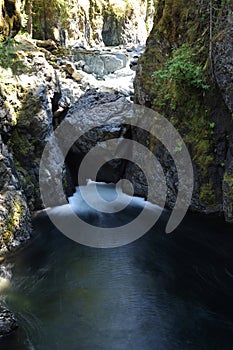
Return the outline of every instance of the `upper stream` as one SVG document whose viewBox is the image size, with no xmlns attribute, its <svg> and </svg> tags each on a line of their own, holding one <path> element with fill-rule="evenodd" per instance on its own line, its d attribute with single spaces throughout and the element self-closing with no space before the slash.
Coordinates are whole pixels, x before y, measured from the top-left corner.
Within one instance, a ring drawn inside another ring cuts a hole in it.
<svg viewBox="0 0 233 350">
<path fill-rule="evenodd" d="M 232 226 L 226 224 L 221 218 L 200 216 L 189 214 L 175 232 L 168 235 L 164 233 L 164 228 L 170 212 L 164 211 L 159 221 L 148 233 L 134 243 L 114 249 L 96 249 L 80 245 L 70 240 L 53 227 L 46 215 L 40 215 L 34 219 L 34 238 L 10 259 L 10 263 L 14 264 L 11 284 L 4 298 L 6 306 L 16 314 L 20 327 L 16 333 L 0 344 L 1 350 L 127 350 L 233 350 L 233 266 L 232 261 L 233 243 Z M 108 227 L 122 225 L 122 220 L 127 222 L 140 212 L 144 200 L 137 199 L 133 206 L 128 206 L 121 215 L 115 215 L 103 214 L 97 219 Z M 97 218 L 92 209 L 83 207 L 81 213 L 82 218 L 91 222 Z M 115 190 L 102 184 L 103 192 L 108 189 L 104 196 L 114 196 Z M 77 192 L 71 201 L 81 203 Z"/>
</svg>

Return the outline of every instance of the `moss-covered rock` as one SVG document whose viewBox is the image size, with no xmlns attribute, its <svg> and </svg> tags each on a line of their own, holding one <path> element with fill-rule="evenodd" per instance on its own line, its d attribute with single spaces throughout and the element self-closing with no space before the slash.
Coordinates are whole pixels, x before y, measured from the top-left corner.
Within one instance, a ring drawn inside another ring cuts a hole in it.
<svg viewBox="0 0 233 350">
<path fill-rule="evenodd" d="M 4 253 L 11 250 L 25 241 L 29 239 L 31 230 L 30 221 L 30 215 L 25 197 L 20 187 L 19 179 L 14 165 L 12 156 L 5 145 L 0 142 L 0 217 L 0 253 Z"/>
<path fill-rule="evenodd" d="M 228 2 L 213 2 L 213 17 L 211 23 L 209 1 L 162 0 L 157 2 L 157 9 L 154 21 L 154 26 L 148 39 L 145 54 L 140 58 L 135 82 L 136 102 L 150 107 L 166 116 L 174 125 L 180 133 L 188 147 L 193 161 L 195 176 L 195 188 L 191 205 L 192 209 L 204 212 L 221 211 L 223 202 L 222 195 L 222 185 L 226 161 L 226 156 L 229 146 L 229 136 L 232 130 L 231 110 L 228 103 L 226 108 L 225 102 L 230 101 L 230 81 L 232 85 L 231 72 L 224 69 L 225 65 L 222 60 L 226 53 L 232 51 L 232 44 L 230 40 L 221 42 L 228 37 L 224 32 L 224 26 L 229 28 L 229 21 L 226 21 L 226 13 L 232 5 Z M 169 190 L 174 192 L 174 182 L 171 178 L 167 182 L 172 184 Z M 230 60 L 232 66 L 232 55 L 227 54 L 226 65 Z M 219 80 L 214 80 L 214 74 L 219 71 Z M 228 99 L 223 94 L 228 87 Z M 224 82 L 221 88 L 219 81 Z M 217 46 L 219 39 L 222 44 Z"/>
<path fill-rule="evenodd" d="M 16 43 L 13 47 L 20 63 L 17 70 L 12 70 L 11 67 L 1 68 L 1 74 L 5 77 L 0 82 L 0 92 L 2 108 L 0 113 L 2 118 L 0 127 L 0 131 L 4 143 L 8 145 L 13 155 L 14 161 L 21 187 L 23 190 L 31 210 L 39 209 L 42 205 L 39 190 L 39 165 L 46 138 L 53 131 L 52 120 L 52 100 L 56 85 L 55 73 L 53 68 L 46 60 L 44 52 L 40 52 L 33 42 L 23 37 L 18 37 Z"/>
<path fill-rule="evenodd" d="M 227 221 L 233 223 L 233 162 L 232 162 L 224 176 L 223 185 L 223 206 L 225 217 Z"/>
</svg>

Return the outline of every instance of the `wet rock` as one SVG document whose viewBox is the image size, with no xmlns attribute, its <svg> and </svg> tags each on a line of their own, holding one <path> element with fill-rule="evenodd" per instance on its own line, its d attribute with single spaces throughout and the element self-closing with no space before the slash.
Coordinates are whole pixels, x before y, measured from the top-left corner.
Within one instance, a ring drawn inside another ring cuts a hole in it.
<svg viewBox="0 0 233 350">
<path fill-rule="evenodd" d="M 118 52 L 106 54 L 106 52 L 102 52 L 94 50 L 85 50 L 87 51 L 79 50 L 74 50 L 72 51 L 74 58 L 74 60 L 79 62 L 84 60 L 86 69 L 83 70 L 93 74 L 99 77 L 103 77 L 105 75 L 109 74 L 126 67 L 127 63 L 127 59 L 126 55 Z M 88 71 L 86 70 L 88 66 Z"/>
<path fill-rule="evenodd" d="M 0 306 L 0 338 L 2 338 L 8 336 L 18 328 L 18 325 L 14 315 L 8 310 L 7 309 Z"/>
<path fill-rule="evenodd" d="M 68 114 L 66 118 L 67 122 L 71 123 L 73 130 L 77 129 L 77 134 L 85 130 L 89 130 L 78 140 L 74 144 L 67 155 L 66 162 L 71 173 L 74 185 L 77 185 L 77 176 L 81 162 L 84 157 L 92 148 L 98 144 L 101 149 L 101 155 L 106 159 L 104 167 L 99 170 L 97 178 L 98 181 L 115 182 L 122 178 L 126 164 L 126 160 L 114 160 L 114 149 L 105 149 L 105 146 L 100 143 L 113 138 L 119 139 L 119 148 L 121 144 L 120 140 L 128 135 L 130 131 L 129 126 L 122 125 L 122 119 L 119 111 L 129 108 L 129 103 L 125 98 L 118 94 L 99 92 L 96 90 L 88 90 L 80 99 L 74 107 Z M 82 178 L 82 184 L 85 184 L 88 177 L 88 173 L 86 178 Z M 107 159 L 111 159 L 110 163 Z"/>
</svg>

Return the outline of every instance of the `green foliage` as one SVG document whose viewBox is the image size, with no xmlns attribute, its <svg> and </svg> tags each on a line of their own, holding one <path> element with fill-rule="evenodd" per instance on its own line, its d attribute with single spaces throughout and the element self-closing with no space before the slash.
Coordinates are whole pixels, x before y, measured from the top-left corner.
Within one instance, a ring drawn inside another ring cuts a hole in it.
<svg viewBox="0 0 233 350">
<path fill-rule="evenodd" d="M 7 41 L 1 42 L 0 43 L 0 67 L 6 69 L 10 68 L 12 70 L 13 74 L 17 74 L 24 69 L 25 71 L 25 66 L 21 60 L 20 59 L 17 52 L 17 42 L 13 39 L 8 39 Z"/>
<path fill-rule="evenodd" d="M 193 48 L 185 44 L 172 52 L 172 57 L 168 58 L 162 68 L 154 72 L 152 76 L 155 81 L 155 86 L 157 99 L 156 101 L 159 106 L 165 106 L 169 100 L 171 110 L 175 110 L 177 105 L 178 95 L 182 93 L 186 93 L 187 89 L 194 89 L 205 90 L 209 89 L 209 85 L 206 84 L 202 65 L 197 62 L 198 57 Z"/>
<path fill-rule="evenodd" d="M 178 49 L 173 51 L 173 57 L 169 58 L 164 65 L 163 69 L 156 71 L 153 75 L 156 79 L 158 83 L 163 83 L 171 80 L 175 80 L 176 84 L 180 85 L 183 83 L 190 86 L 203 89 L 207 89 L 210 87 L 204 82 L 203 73 L 203 68 L 199 64 L 195 62 L 196 60 L 196 55 L 191 47 L 184 44 Z"/>
</svg>

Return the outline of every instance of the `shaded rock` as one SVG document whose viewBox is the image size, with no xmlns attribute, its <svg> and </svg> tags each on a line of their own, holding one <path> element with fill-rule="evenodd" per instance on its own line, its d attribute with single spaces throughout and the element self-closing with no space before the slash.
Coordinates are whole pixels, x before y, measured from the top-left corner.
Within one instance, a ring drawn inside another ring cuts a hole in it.
<svg viewBox="0 0 233 350">
<path fill-rule="evenodd" d="M 222 31 L 217 37 L 214 43 L 214 73 L 216 80 L 221 92 L 225 102 L 230 111 L 233 112 L 233 78 L 232 80 L 233 72 L 233 32 L 232 23 L 224 22 L 225 27 Z"/>
<path fill-rule="evenodd" d="M 126 160 L 118 159 L 114 160 L 114 149 L 105 149 L 105 146 L 100 143 L 113 138 L 119 139 L 119 147 L 121 147 L 121 139 L 128 136 L 130 132 L 129 126 L 123 125 L 120 111 L 128 108 L 130 104 L 125 98 L 118 94 L 99 92 L 95 90 L 88 90 L 80 99 L 74 107 L 68 114 L 65 120 L 72 125 L 72 129 L 78 133 L 76 134 L 83 133 L 84 130 L 89 130 L 78 140 L 72 146 L 66 158 L 66 163 L 70 171 L 74 185 L 77 185 L 77 176 L 81 162 L 84 157 L 91 149 L 97 145 L 101 148 L 101 155 L 106 159 L 105 164 L 98 173 L 97 179 L 98 181 L 115 182 L 122 178 L 126 164 Z M 86 174 L 86 177 L 81 179 L 84 184 L 88 178 L 88 174 Z M 111 162 L 107 160 L 111 158 Z"/>
<path fill-rule="evenodd" d="M 0 338 L 2 338 L 8 336 L 14 331 L 18 328 L 18 325 L 14 315 L 8 310 L 7 309 L 0 306 Z"/>
<path fill-rule="evenodd" d="M 224 176 L 223 185 L 223 209 L 226 221 L 232 223 L 233 223 L 233 161 L 232 161 Z"/>
<path fill-rule="evenodd" d="M 204 68 L 210 54 L 208 45 L 209 39 L 209 33 L 205 31 L 207 22 L 200 20 L 202 14 L 207 14 L 209 9 L 207 3 L 197 0 L 187 7 L 188 16 L 185 16 L 187 3 L 182 1 L 158 1 L 157 11 L 154 20 L 154 25 L 147 41 L 147 46 L 143 55 L 139 58 L 136 70 L 135 89 L 135 102 L 154 109 L 171 121 L 181 135 L 188 148 L 193 162 L 194 176 L 194 190 L 190 209 L 204 213 L 220 212 L 226 211 L 232 201 L 229 196 L 229 181 L 227 180 L 228 166 L 232 159 L 232 151 L 229 152 L 232 142 L 231 136 L 232 132 L 232 66 L 232 6 L 231 2 L 218 4 L 217 9 L 214 9 L 215 21 L 215 35 L 213 39 L 213 71 L 206 69 L 205 76 L 209 89 L 196 86 L 191 88 L 187 75 L 181 82 L 175 76 L 160 84 L 154 73 L 161 70 L 174 67 L 172 61 L 167 60 L 174 57 L 173 52 L 181 52 L 186 46 L 191 53 L 194 49 L 197 63 Z M 172 208 L 176 194 L 177 182 L 174 165 L 165 156 L 165 161 L 161 159 L 166 175 L 168 191 L 167 205 Z M 153 145 L 153 140 L 147 140 L 153 147 L 153 152 L 160 157 L 159 145 Z M 203 40 L 202 52 L 197 42 Z M 227 170 L 224 177 L 225 168 Z"/>
</svg>

